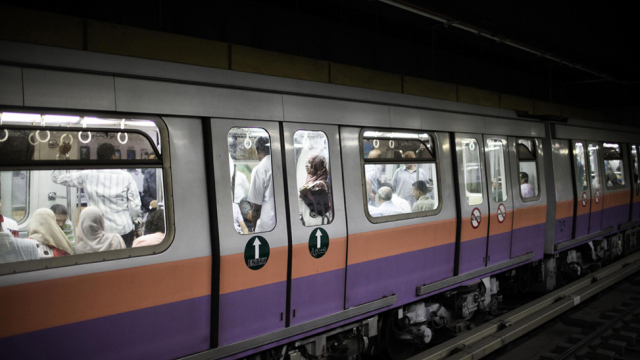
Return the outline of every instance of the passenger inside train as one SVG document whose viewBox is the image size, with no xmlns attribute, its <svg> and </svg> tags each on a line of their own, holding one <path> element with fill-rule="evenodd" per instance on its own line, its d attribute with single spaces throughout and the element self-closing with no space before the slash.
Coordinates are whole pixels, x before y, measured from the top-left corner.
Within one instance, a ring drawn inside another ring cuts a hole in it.
<svg viewBox="0 0 640 360">
<path fill-rule="evenodd" d="M 165 236 L 165 224 L 164 217 L 165 217 L 163 209 L 158 209 L 151 212 L 147 218 L 144 229 L 144 235 L 134 240 L 132 247 L 138 247 L 155 245 L 161 243 Z"/>
<path fill-rule="evenodd" d="M 10 238 L 3 235 L 1 263 L 21 261 L 123 249 L 131 246 L 135 238 L 142 236 L 137 229 L 143 228 L 146 215 L 163 208 L 164 204 L 158 130 L 154 122 L 142 120 L 102 119 L 43 115 L 2 113 L 4 123 L 46 121 L 65 124 L 61 129 L 32 131 L 21 128 L 8 129 L 8 138 L 0 144 L 0 152 L 10 155 L 2 158 L 0 162 L 14 162 L 14 166 L 37 165 L 42 161 L 82 162 L 83 169 L 77 170 L 17 170 L 0 172 L 0 196 L 4 201 L 4 209 L 0 201 L 1 222 L 3 230 Z M 164 228 L 154 243 L 142 242 L 143 246 L 156 244 L 164 240 Z M 78 126 L 101 125 L 101 132 L 84 127 L 79 131 Z M 126 163 L 135 161 L 147 167 L 135 168 Z M 165 217 L 164 212 L 160 210 L 159 215 L 164 227 Z M 112 132 L 103 130 L 112 126 L 117 130 Z M 122 167 L 113 167 L 114 162 L 122 163 Z M 130 125 L 135 131 L 125 130 Z"/>
<path fill-rule="evenodd" d="M 412 184 L 413 188 L 413 195 L 416 200 L 411 211 L 416 212 L 426 211 L 435 209 L 435 202 L 430 196 L 433 191 L 433 187 L 428 185 L 425 181 L 419 180 Z"/>
<path fill-rule="evenodd" d="M 395 215 L 437 210 L 439 200 L 437 189 L 436 158 L 431 149 L 433 141 L 431 134 L 404 133 L 372 131 L 363 132 L 362 147 L 365 178 L 367 206 L 369 215 L 374 218 Z M 417 197 L 414 185 L 418 181 L 422 182 L 425 188 L 419 187 L 425 192 Z M 424 196 L 421 206 L 413 207 Z"/>
</svg>

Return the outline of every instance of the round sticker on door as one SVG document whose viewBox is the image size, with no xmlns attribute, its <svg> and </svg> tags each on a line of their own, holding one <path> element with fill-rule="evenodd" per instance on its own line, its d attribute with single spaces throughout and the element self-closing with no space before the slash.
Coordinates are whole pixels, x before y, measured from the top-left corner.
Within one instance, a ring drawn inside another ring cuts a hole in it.
<svg viewBox="0 0 640 360">
<path fill-rule="evenodd" d="M 320 258 L 325 255 L 328 250 L 329 244 L 329 237 L 327 232 L 323 228 L 319 227 L 312 230 L 309 237 L 309 251 L 311 256 L 315 258 Z"/>
<path fill-rule="evenodd" d="M 596 190 L 595 195 L 595 200 L 596 204 L 599 203 L 600 194 L 599 190 Z"/>
<path fill-rule="evenodd" d="M 471 224 L 474 229 L 477 229 L 479 226 L 481 222 L 481 212 L 478 208 L 474 208 L 471 213 Z"/>
<path fill-rule="evenodd" d="M 588 200 L 586 192 L 583 192 L 582 197 L 582 206 L 585 207 L 586 207 L 587 203 L 587 198 Z"/>
<path fill-rule="evenodd" d="M 497 212 L 497 216 L 499 223 L 503 223 L 506 217 L 506 208 L 504 204 L 502 203 L 498 205 Z"/>
<path fill-rule="evenodd" d="M 250 238 L 245 247 L 244 255 L 245 263 L 249 269 L 254 270 L 258 270 L 262 268 L 267 262 L 270 254 L 270 247 L 267 241 L 264 237 L 260 236 L 255 236 Z"/>
</svg>

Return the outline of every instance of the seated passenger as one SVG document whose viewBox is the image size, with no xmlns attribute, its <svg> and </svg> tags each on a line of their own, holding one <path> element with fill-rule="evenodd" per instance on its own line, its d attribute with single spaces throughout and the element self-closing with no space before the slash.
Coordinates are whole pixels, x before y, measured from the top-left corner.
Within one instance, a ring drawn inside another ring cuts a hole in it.
<svg viewBox="0 0 640 360">
<path fill-rule="evenodd" d="M 379 206 L 378 206 L 377 210 L 381 214 L 377 216 L 387 216 L 392 215 L 403 214 L 402 209 L 391 201 L 393 195 L 392 190 L 388 187 L 382 186 L 378 191 L 377 197 Z M 371 214 L 375 217 L 376 215 Z"/>
<path fill-rule="evenodd" d="M 237 233 L 240 234 L 247 234 L 250 232 L 249 231 L 245 223 L 239 206 L 236 202 L 232 204 L 233 208 L 234 226 L 234 227 Z"/>
<path fill-rule="evenodd" d="M 402 209 L 403 213 L 410 213 L 411 211 L 411 206 L 408 201 L 404 199 L 399 197 L 395 192 L 394 186 L 390 184 L 392 183 L 387 182 L 383 182 L 381 186 L 385 187 L 385 186 L 390 188 L 392 190 L 393 194 L 392 199 L 391 201 L 396 205 Z"/>
<path fill-rule="evenodd" d="M 535 195 L 535 191 L 533 185 L 532 185 L 528 183 L 529 179 L 528 173 L 524 172 L 520 172 L 521 190 L 521 194 L 523 198 L 527 198 L 534 197 Z"/>
<path fill-rule="evenodd" d="M 118 234 L 105 232 L 105 221 L 102 213 L 98 207 L 93 206 L 89 206 L 81 212 L 78 227 L 76 250 L 76 254 L 91 253 L 112 250 L 125 249 L 126 247 L 122 237 Z"/>
<path fill-rule="evenodd" d="M 75 246 L 75 238 L 73 229 L 73 225 L 69 219 L 68 210 L 66 206 L 59 204 L 55 204 L 50 207 L 53 212 L 55 216 L 57 225 L 59 226 L 66 236 L 72 245 Z"/>
<path fill-rule="evenodd" d="M 19 227 L 16 221 L 7 217 L 2 217 L 2 203 L 0 200 L 0 224 L 2 227 L 4 232 L 5 232 L 12 235 L 13 237 L 17 238 L 19 237 L 18 230 L 19 232 Z"/>
<path fill-rule="evenodd" d="M 329 174 L 325 159 L 322 155 L 316 154 L 310 156 L 306 164 L 307 177 L 304 184 L 299 190 L 300 207 L 302 215 L 302 220 L 305 226 L 328 224 L 331 220 L 331 191 L 328 178 Z"/>
<path fill-rule="evenodd" d="M 132 247 L 138 247 L 155 245 L 161 243 L 165 237 L 165 233 L 164 210 L 160 209 L 150 212 L 145 223 L 144 232 L 145 235 L 140 237 L 134 241 Z"/>
<path fill-rule="evenodd" d="M 250 202 L 247 200 L 247 196 L 246 196 L 242 198 L 238 204 L 238 207 L 240 211 L 246 227 L 247 227 L 248 231 L 248 233 L 250 233 L 254 231 L 254 225 L 248 218 L 251 211 L 252 206 Z"/>
<path fill-rule="evenodd" d="M 9 233 L 5 232 L 2 225 L 4 221 L 2 215 L 0 215 L 0 263 L 5 263 L 29 260 L 37 259 L 39 258 L 38 249 L 34 240 L 15 238 Z"/>
<path fill-rule="evenodd" d="M 55 215 L 51 210 L 42 208 L 35 211 L 30 221 L 29 228 L 29 238 L 37 242 L 36 246 L 38 250 L 40 258 L 45 258 L 56 257 L 74 254 L 73 246 L 69 241 L 64 233 L 56 223 Z"/>
<path fill-rule="evenodd" d="M 605 161 L 605 178 L 607 182 L 607 186 L 615 186 L 620 184 L 620 183 L 616 175 L 608 161 Z"/>
<path fill-rule="evenodd" d="M 420 180 L 412 183 L 413 189 L 413 195 L 417 201 L 413 206 L 412 211 L 415 212 L 427 211 L 435 209 L 435 202 L 429 195 L 433 188 L 429 188 L 425 181 Z"/>
</svg>

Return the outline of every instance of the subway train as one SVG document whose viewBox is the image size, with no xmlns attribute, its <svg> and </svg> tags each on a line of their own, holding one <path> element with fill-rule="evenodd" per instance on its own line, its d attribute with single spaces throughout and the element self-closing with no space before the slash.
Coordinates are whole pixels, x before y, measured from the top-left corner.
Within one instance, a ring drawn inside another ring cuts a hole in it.
<svg viewBox="0 0 640 360">
<path fill-rule="evenodd" d="M 497 314 L 503 298 L 524 291 L 549 291 L 636 250 L 640 224 L 639 129 L 572 119 L 536 119 L 508 110 L 386 92 L 159 61 L 0 41 L 0 211 L 4 217 L 0 259 L 0 352 L 5 359 L 233 359 L 237 358 L 302 359 L 380 354 L 398 360 L 468 328 L 481 314 Z M 150 218 L 161 214 L 161 227 L 152 229 Z M 139 242 L 150 230 L 156 242 Z M 118 241 L 133 234 L 134 244 Z M 65 215 L 48 209 L 64 206 Z M 116 209 L 124 222 L 114 221 Z"/>
</svg>

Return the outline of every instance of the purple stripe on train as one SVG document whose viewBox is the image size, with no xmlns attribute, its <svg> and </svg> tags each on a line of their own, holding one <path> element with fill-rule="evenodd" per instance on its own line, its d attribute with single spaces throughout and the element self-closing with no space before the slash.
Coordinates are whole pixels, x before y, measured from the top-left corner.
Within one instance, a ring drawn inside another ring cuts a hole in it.
<svg viewBox="0 0 640 360">
<path fill-rule="evenodd" d="M 417 286 L 427 284 L 453 276 L 455 249 L 455 244 L 451 243 L 434 247 L 373 260 L 348 266 L 347 271 L 347 285 L 346 308 L 348 308 L 369 302 L 394 294 L 399 295 L 395 306 L 408 303 L 416 299 L 415 291 Z"/>
<path fill-rule="evenodd" d="M 629 214 L 630 204 L 625 204 L 604 209 L 603 211 L 602 228 L 605 229 L 609 227 L 618 225 L 629 221 Z"/>
<path fill-rule="evenodd" d="M 640 219 L 640 202 L 634 202 L 632 205 L 632 217 L 631 221 L 638 220 Z"/>
<path fill-rule="evenodd" d="M 295 317 L 291 317 L 291 325 L 295 325 L 328 315 L 336 313 L 344 309 L 344 294 L 345 268 L 294 279 L 292 280 L 291 293 L 291 304 L 292 314 L 295 309 Z"/>
<path fill-rule="evenodd" d="M 513 230 L 512 240 L 511 257 L 517 257 L 533 251 L 535 254 L 533 260 L 541 259 L 544 255 L 545 223 L 538 224 Z"/>
<path fill-rule="evenodd" d="M 205 296 L 196 298 L 65 325 L 0 339 L 0 347 L 3 358 L 15 360 L 24 359 L 62 359 L 66 360 L 83 359 L 173 359 L 209 349 L 211 296 Z"/>
<path fill-rule="evenodd" d="M 477 269 L 485 267 L 485 263 L 487 240 L 486 236 L 478 239 L 468 240 L 460 243 L 460 249 L 459 274 L 463 274 Z"/>
<path fill-rule="evenodd" d="M 560 219 L 555 220 L 555 233 L 554 240 L 555 244 L 570 240 L 571 240 L 572 236 L 573 224 L 573 216 L 567 217 Z"/>
<path fill-rule="evenodd" d="M 577 216 L 576 225 L 576 231 L 574 239 L 575 238 L 579 238 L 588 235 L 589 231 L 589 223 L 590 215 L 591 214 L 588 213 Z"/>
<path fill-rule="evenodd" d="M 591 213 L 589 225 L 589 234 L 592 234 L 598 232 L 602 229 L 602 212 L 601 210 L 599 211 L 592 211 Z"/>
<path fill-rule="evenodd" d="M 219 332 L 219 345 L 223 346 L 280 329 L 285 327 L 284 315 L 286 311 L 286 298 L 287 286 L 286 281 L 275 283 L 220 295 Z"/>
<path fill-rule="evenodd" d="M 511 245 L 511 231 L 503 233 L 489 236 L 489 252 L 488 265 L 499 263 L 510 259 Z"/>
</svg>

